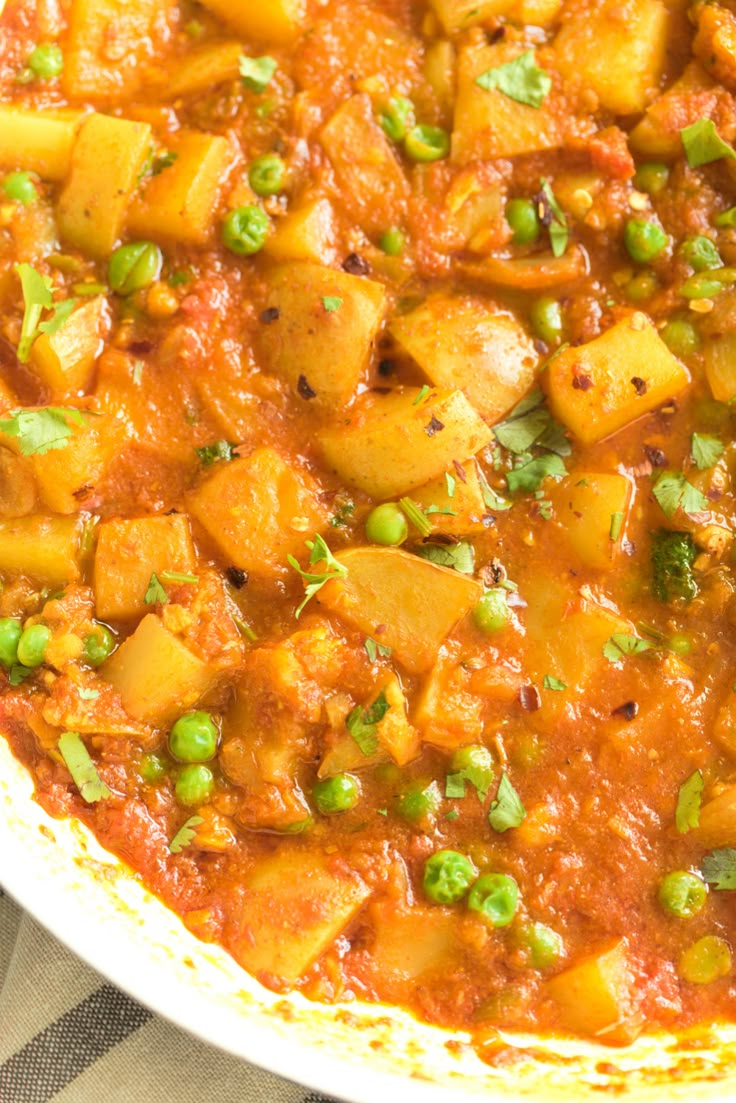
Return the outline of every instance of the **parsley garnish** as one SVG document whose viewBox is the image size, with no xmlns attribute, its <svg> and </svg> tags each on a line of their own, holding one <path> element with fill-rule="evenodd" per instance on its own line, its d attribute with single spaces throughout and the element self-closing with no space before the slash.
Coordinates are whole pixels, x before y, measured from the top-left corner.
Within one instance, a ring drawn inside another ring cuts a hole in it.
<svg viewBox="0 0 736 1103">
<path fill-rule="evenodd" d="M 613 633 L 603 646 L 602 653 L 609 662 L 616 662 L 621 660 L 624 656 L 640 654 L 651 650 L 653 645 L 649 642 L 639 637 L 625 633 Z"/>
<path fill-rule="evenodd" d="M 262 93 L 271 81 L 277 69 L 277 63 L 273 58 L 266 56 L 254 58 L 242 54 L 239 60 L 239 70 L 242 82 L 246 88 L 257 93 Z"/>
<path fill-rule="evenodd" d="M 198 815 L 193 815 L 184 823 L 171 840 L 169 844 L 169 850 L 171 854 L 176 854 L 191 844 L 195 837 L 196 833 L 196 828 L 203 822 L 203 818 Z"/>
<path fill-rule="evenodd" d="M 28 263 L 15 264 L 14 269 L 20 278 L 24 301 L 24 314 L 21 331 L 21 337 L 17 350 L 17 358 L 22 363 L 27 363 L 33 342 L 40 333 L 51 335 L 58 331 L 70 314 L 76 304 L 76 300 L 71 298 L 55 304 L 53 300 L 54 287 L 50 278 L 42 275 Z M 44 310 L 52 310 L 52 316 L 42 323 L 41 318 Z"/>
<path fill-rule="evenodd" d="M 704 857 L 701 864 L 701 872 L 705 881 L 717 890 L 729 890 L 736 889 L 736 849 L 729 847 L 715 849 L 711 854 Z"/>
<path fill-rule="evenodd" d="M 660 474 L 652 489 L 653 494 L 666 516 L 670 519 L 679 509 L 688 514 L 697 513 L 708 509 L 708 500 L 701 492 L 689 482 L 681 472 L 666 471 Z"/>
<path fill-rule="evenodd" d="M 704 470 L 713 466 L 724 452 L 724 445 L 720 439 L 712 435 L 693 433 L 691 439 L 691 454 L 696 467 L 700 470 Z"/>
<path fill-rule="evenodd" d="M 495 831 L 502 833 L 511 828 L 518 827 L 526 816 L 526 811 L 519 796 L 505 772 L 501 777 L 495 800 L 492 803 L 488 815 L 488 819 L 491 826 Z"/>
<path fill-rule="evenodd" d="M 198 448 L 194 449 L 203 467 L 209 467 L 217 461 L 230 461 L 236 458 L 236 454 L 237 444 L 222 439 L 216 441 L 211 444 Z"/>
<path fill-rule="evenodd" d="M 388 657 L 392 654 L 392 648 L 382 644 L 369 637 L 364 641 L 364 646 L 370 662 L 375 663 L 377 656 Z"/>
<path fill-rule="evenodd" d="M 101 779 L 87 749 L 78 732 L 64 732 L 57 741 L 58 749 L 83 799 L 88 803 L 93 803 L 111 796 L 110 790 Z"/>
<path fill-rule="evenodd" d="M 17 409 L 10 412 L 9 418 L 0 420 L 0 432 L 18 439 L 20 451 L 23 455 L 42 455 L 50 451 L 65 448 L 73 432 L 70 420 L 73 425 L 85 427 L 85 416 L 76 408 L 49 407 L 34 410 L 30 409 Z"/>
<path fill-rule="evenodd" d="M 309 600 L 329 581 L 347 575 L 347 569 L 336 560 L 322 537 L 316 533 L 313 541 L 306 541 L 306 546 L 310 549 L 309 566 L 324 561 L 327 570 L 319 574 L 303 570 L 293 555 L 287 557 L 289 563 L 301 576 L 307 583 L 304 598 L 294 614 L 298 618 Z"/>
<path fill-rule="evenodd" d="M 736 152 L 720 137 L 712 120 L 708 119 L 700 119 L 691 125 L 680 130 L 680 135 L 687 162 L 690 167 L 695 167 L 713 162 L 722 158 L 736 158 Z"/>
<path fill-rule="evenodd" d="M 357 705 L 349 714 L 346 719 L 346 726 L 350 734 L 364 755 L 369 756 L 375 753 L 378 747 L 377 727 L 391 706 L 387 701 L 383 689 L 374 702 L 366 708 Z"/>
<path fill-rule="evenodd" d="M 524 454 L 534 445 L 545 448 L 562 456 L 570 455 L 571 446 L 562 428 L 553 418 L 545 404 L 545 396 L 540 389 L 536 388 L 513 408 L 508 417 L 493 428 L 494 436 L 503 447 L 517 455 Z"/>
<path fill-rule="evenodd" d="M 156 573 L 154 571 L 150 578 L 148 586 L 143 599 L 144 604 L 155 604 L 157 603 L 164 604 L 168 603 L 169 598 Z"/>
<path fill-rule="evenodd" d="M 445 796 L 450 799 L 460 799 L 464 797 L 466 792 L 466 781 L 475 787 L 479 799 L 482 803 L 485 799 L 494 777 L 494 770 L 490 754 L 489 752 L 482 762 L 472 763 L 446 776 L 445 787 Z"/>
<path fill-rule="evenodd" d="M 475 83 L 484 90 L 497 89 L 514 101 L 539 109 L 550 90 L 552 82 L 547 73 L 536 65 L 534 50 L 530 49 L 511 61 L 486 71 L 476 78 Z"/>
<path fill-rule="evenodd" d="M 528 458 L 526 462 L 506 474 L 507 485 L 510 493 L 515 493 L 519 491 L 534 492 L 538 490 L 545 478 L 550 477 L 558 480 L 566 475 L 566 469 L 562 460 L 559 455 L 551 453 L 535 458 Z"/>
<path fill-rule="evenodd" d="M 339 310 L 343 303 L 343 299 L 341 297 L 333 296 L 322 296 L 322 303 L 324 308 L 327 313 L 331 313 Z"/>
<path fill-rule="evenodd" d="M 475 566 L 474 548 L 469 543 L 462 541 L 453 545 L 424 544 L 413 548 L 416 554 L 438 565 L 454 569 L 460 573 L 473 574 Z"/>
<path fill-rule="evenodd" d="M 490 485 L 481 469 L 478 467 L 478 476 L 484 503 L 489 510 L 496 512 L 506 511 L 512 508 L 512 504 L 497 494 Z"/>
<path fill-rule="evenodd" d="M 561 692 L 567 688 L 567 684 L 562 681 L 553 675 L 545 674 L 543 680 L 543 687 L 548 690 Z"/>
<path fill-rule="evenodd" d="M 569 235 L 566 219 L 552 191 L 548 180 L 544 179 L 541 183 L 541 192 L 543 203 L 548 209 L 549 214 L 542 218 L 543 224 L 547 224 L 552 252 L 555 257 L 563 256 L 567 246 Z"/>
<path fill-rule="evenodd" d="M 675 817 L 677 831 L 683 834 L 698 827 L 700 815 L 701 797 L 704 785 L 703 773 L 698 769 L 692 773 L 679 789 Z"/>
</svg>

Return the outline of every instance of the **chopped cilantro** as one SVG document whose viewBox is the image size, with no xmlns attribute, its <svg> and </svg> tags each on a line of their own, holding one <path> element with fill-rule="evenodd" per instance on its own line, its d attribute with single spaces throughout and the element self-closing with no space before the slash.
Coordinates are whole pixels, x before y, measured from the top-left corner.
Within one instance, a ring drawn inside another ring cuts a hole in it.
<svg viewBox="0 0 736 1103">
<path fill-rule="evenodd" d="M 668 530 L 660 530 L 654 535 L 651 554 L 652 572 L 652 592 L 657 601 L 666 602 L 679 598 L 690 601 L 698 594 L 698 586 L 693 570 L 693 564 L 697 555 L 697 550 L 690 534 Z"/>
<path fill-rule="evenodd" d="M 13 664 L 9 672 L 8 679 L 10 686 L 17 686 L 21 684 L 34 673 L 33 669 L 25 667 L 19 664 Z"/>
<path fill-rule="evenodd" d="M 73 432 L 72 425 L 84 427 L 86 423 L 84 414 L 76 408 L 49 407 L 34 409 L 17 409 L 10 412 L 9 418 L 0 420 L 0 432 L 18 439 L 20 450 L 23 455 L 42 455 L 50 451 L 65 448 Z"/>
<path fill-rule="evenodd" d="M 422 537 L 428 536 L 431 531 L 431 525 L 422 509 L 408 497 L 404 497 L 399 500 L 398 504 L 405 515 L 410 522 L 418 531 Z"/>
<path fill-rule="evenodd" d="M 501 777 L 495 800 L 492 803 L 488 815 L 488 819 L 491 826 L 495 831 L 502 833 L 521 824 L 526 816 L 526 811 L 519 796 L 505 771 Z"/>
<path fill-rule="evenodd" d="M 310 551 L 309 566 L 313 566 L 317 563 L 324 562 L 327 568 L 320 574 L 303 570 L 293 555 L 287 557 L 289 563 L 301 576 L 307 583 L 304 598 L 294 614 L 298 618 L 309 600 L 329 581 L 347 575 L 347 569 L 336 560 L 322 537 L 317 533 L 312 541 L 305 542 Z"/>
<path fill-rule="evenodd" d="M 156 573 L 152 572 L 146 592 L 143 598 L 144 604 L 155 604 L 157 603 L 164 604 L 168 603 L 169 598 Z"/>
<path fill-rule="evenodd" d="M 333 296 L 322 296 L 322 303 L 324 308 L 327 313 L 332 313 L 338 311 L 343 304 L 343 300 L 341 297 Z"/>
<path fill-rule="evenodd" d="M 693 772 L 679 788 L 675 817 L 677 831 L 682 834 L 698 827 L 700 815 L 701 797 L 704 785 L 703 773 L 698 769 Z"/>
<path fill-rule="evenodd" d="M 535 444 L 563 456 L 570 454 L 571 446 L 561 426 L 556 423 L 545 404 L 545 397 L 541 389 L 537 388 L 516 405 L 505 420 L 497 424 L 493 429 L 494 436 L 503 447 L 517 455 L 524 454 Z"/>
<path fill-rule="evenodd" d="M 715 849 L 711 854 L 704 857 L 701 864 L 701 870 L 704 880 L 716 890 L 731 890 L 736 889 L 736 849 L 729 847 Z"/>
<path fill-rule="evenodd" d="M 263 93 L 276 72 L 277 62 L 269 56 L 265 56 L 254 58 L 242 54 L 239 60 L 239 70 L 242 82 L 246 88 L 257 93 Z"/>
<path fill-rule="evenodd" d="M 445 819 L 449 821 L 453 821 L 458 819 L 459 815 L 458 810 L 453 808 L 445 814 Z"/>
<path fill-rule="evenodd" d="M 649 642 L 636 636 L 625 633 L 613 633 L 603 646 L 602 653 L 609 662 L 616 662 L 621 660 L 624 656 L 640 654 L 651 650 L 653 645 Z"/>
<path fill-rule="evenodd" d="M 161 577 L 164 581 L 174 583 L 196 585 L 199 581 L 199 577 L 196 575 L 171 571 L 166 570 L 161 572 Z"/>
<path fill-rule="evenodd" d="M 696 467 L 700 470 L 704 470 L 713 466 L 724 452 L 724 445 L 720 439 L 712 435 L 693 433 L 691 439 L 691 454 Z"/>
<path fill-rule="evenodd" d="M 484 503 L 489 510 L 496 512 L 503 512 L 512 508 L 512 504 L 497 494 L 490 485 L 481 469 L 478 467 L 478 476 Z"/>
<path fill-rule="evenodd" d="M 550 453 L 534 458 L 529 458 L 518 467 L 510 471 L 506 475 L 507 485 L 510 493 L 516 493 L 520 491 L 533 492 L 537 491 L 546 477 L 551 477 L 558 480 L 566 475 L 565 465 L 559 455 Z"/>
<path fill-rule="evenodd" d="M 170 151 L 159 155 L 153 159 L 151 170 L 151 175 L 155 176 L 159 175 L 174 164 L 178 158 L 178 154 Z"/>
<path fill-rule="evenodd" d="M 203 822 L 203 818 L 198 815 L 193 815 L 184 823 L 171 840 L 169 844 L 169 850 L 171 854 L 176 854 L 191 844 L 195 837 L 196 833 L 196 828 Z"/>
<path fill-rule="evenodd" d="M 412 405 L 416 406 L 422 403 L 426 399 L 429 394 L 431 388 L 425 383 L 421 388 L 417 396 L 413 401 Z"/>
<path fill-rule="evenodd" d="M 377 727 L 391 706 L 387 701 L 383 689 L 374 702 L 366 708 L 357 705 L 346 718 L 346 726 L 350 734 L 364 755 L 369 756 L 375 753 L 378 747 Z"/>
<path fill-rule="evenodd" d="M 708 500 L 701 492 L 689 482 L 681 472 L 666 471 L 660 474 L 652 489 L 653 494 L 666 516 L 670 519 L 679 509 L 688 514 L 701 512 L 708 509 Z"/>
<path fill-rule="evenodd" d="M 199 448 L 194 449 L 203 467 L 209 467 L 217 461 L 230 461 L 236 458 L 236 454 L 237 444 L 221 439 L 210 444 Z"/>
<path fill-rule="evenodd" d="M 93 803 L 111 796 L 110 790 L 101 779 L 85 745 L 77 732 L 65 732 L 59 738 L 57 742 L 58 749 L 83 799 L 88 803 Z"/>
<path fill-rule="evenodd" d="M 378 656 L 385 657 L 389 657 L 392 653 L 392 648 L 382 644 L 369 637 L 364 642 L 365 649 L 371 663 L 375 662 Z"/>
<path fill-rule="evenodd" d="M 335 512 L 330 518 L 329 523 L 332 527 L 338 528 L 342 527 L 346 527 L 348 519 L 354 511 L 355 507 L 354 502 L 349 499 L 345 499 L 336 507 Z"/>
<path fill-rule="evenodd" d="M 445 472 L 446 491 L 449 498 L 452 499 L 455 495 L 457 479 L 448 472 Z"/>
<path fill-rule="evenodd" d="M 566 690 L 568 685 L 553 675 L 545 674 L 543 680 L 543 687 L 548 690 L 560 692 Z"/>
<path fill-rule="evenodd" d="M 616 543 L 619 539 L 625 515 L 623 512 L 618 511 L 611 514 L 611 519 L 609 533 L 609 537 L 612 542 Z"/>
<path fill-rule="evenodd" d="M 88 688 L 80 685 L 77 689 L 78 695 L 81 700 L 95 700 L 99 698 L 99 691 L 94 689 Z"/>
<path fill-rule="evenodd" d="M 27 363 L 33 342 L 40 333 L 51 335 L 58 331 L 70 314 L 76 304 L 76 300 L 71 298 L 55 304 L 53 300 L 54 287 L 49 277 L 42 275 L 28 263 L 15 264 L 14 269 L 20 278 L 24 301 L 24 314 L 21 330 L 21 337 L 17 350 L 17 358 L 22 363 Z M 45 321 L 40 321 L 44 310 L 52 310 L 51 317 Z"/>
<path fill-rule="evenodd" d="M 551 217 L 548 226 L 551 248 L 554 256 L 559 257 L 563 255 L 567 246 L 569 234 L 566 219 L 551 189 L 549 181 L 545 179 L 541 181 L 541 191 L 543 199 L 549 209 Z"/>
<path fill-rule="evenodd" d="M 721 138 L 716 129 L 714 122 L 710 119 L 699 119 L 694 123 L 680 130 L 680 135 L 687 162 L 690 167 L 697 167 L 724 158 L 736 158 L 736 152 Z"/>
<path fill-rule="evenodd" d="M 512 100 L 539 109 L 550 90 L 552 82 L 548 74 L 537 66 L 534 49 L 530 49 L 514 59 L 497 67 L 486 70 L 476 78 L 475 83 L 484 90 L 497 89 Z"/>
<path fill-rule="evenodd" d="M 473 574 L 475 566 L 474 548 L 468 543 L 463 541 L 452 545 L 424 544 L 413 548 L 416 554 L 438 565 L 454 569 L 460 573 L 467 574 Z"/>
</svg>

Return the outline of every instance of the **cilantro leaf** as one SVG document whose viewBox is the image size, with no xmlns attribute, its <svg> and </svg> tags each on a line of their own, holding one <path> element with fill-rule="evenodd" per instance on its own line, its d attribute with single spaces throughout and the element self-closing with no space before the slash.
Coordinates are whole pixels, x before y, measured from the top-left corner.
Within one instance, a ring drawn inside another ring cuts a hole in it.
<svg viewBox="0 0 736 1103">
<path fill-rule="evenodd" d="M 155 604 L 157 603 L 164 604 L 168 603 L 169 598 L 156 573 L 152 572 L 146 592 L 143 598 L 144 604 Z"/>
<path fill-rule="evenodd" d="M 701 864 L 701 872 L 706 883 L 712 885 L 716 891 L 736 889 L 736 849 L 729 847 L 715 849 L 711 854 L 704 857 Z"/>
<path fill-rule="evenodd" d="M 335 559 L 323 538 L 316 533 L 313 541 L 306 541 L 306 545 L 310 550 L 309 566 L 313 566 L 317 563 L 324 562 L 327 568 L 321 573 L 316 573 L 303 570 L 294 556 L 290 555 L 286 558 L 289 563 L 301 576 L 307 582 L 304 599 L 294 613 L 297 619 L 308 602 L 327 582 L 347 575 L 347 569 Z"/>
<path fill-rule="evenodd" d="M 28 668 L 20 664 L 13 664 L 9 671 L 8 680 L 10 685 L 15 687 L 21 684 L 35 672 L 32 668 Z"/>
<path fill-rule="evenodd" d="M 322 303 L 324 308 L 327 313 L 332 313 L 340 309 L 343 303 L 343 298 L 336 296 L 322 296 Z"/>
<path fill-rule="evenodd" d="M 547 73 L 536 65 L 535 52 L 530 49 L 513 60 L 494 68 L 489 69 L 476 78 L 475 83 L 484 90 L 497 89 L 514 101 L 539 109 L 551 88 L 552 82 Z"/>
<path fill-rule="evenodd" d="M 85 745 L 77 732 L 65 732 L 59 738 L 57 742 L 58 749 L 83 799 L 88 803 L 93 803 L 111 796 L 110 790 L 101 779 Z"/>
<path fill-rule="evenodd" d="M 687 162 L 690 167 L 697 167 L 724 158 L 736 158 L 736 152 L 721 138 L 716 129 L 714 122 L 710 119 L 700 119 L 689 126 L 680 130 L 680 135 Z"/>
<path fill-rule="evenodd" d="M 461 799 L 465 797 L 466 791 L 466 780 L 462 773 L 447 774 L 445 784 L 445 797 L 449 799 Z"/>
<path fill-rule="evenodd" d="M 382 644 L 369 637 L 364 642 L 364 646 L 370 662 L 375 663 L 378 656 L 385 657 L 389 657 L 392 653 L 392 648 Z"/>
<path fill-rule="evenodd" d="M 79 686 L 77 690 L 79 698 L 82 700 L 95 700 L 99 698 L 99 691 L 94 689 L 82 686 Z"/>
<path fill-rule="evenodd" d="M 543 687 L 546 689 L 559 692 L 564 691 L 568 685 L 553 675 L 545 674 L 543 680 Z"/>
<path fill-rule="evenodd" d="M 506 474 L 507 485 L 510 493 L 515 493 L 520 491 L 533 492 L 537 491 L 546 477 L 551 477 L 558 480 L 566 475 L 566 468 L 561 458 L 557 454 L 551 453 L 531 459 Z"/>
<path fill-rule="evenodd" d="M 11 411 L 9 417 L 0 421 L 0 432 L 18 439 L 20 450 L 23 455 L 42 455 L 50 451 L 65 448 L 73 432 L 72 427 L 69 422 L 82 427 L 86 424 L 84 415 L 78 409 L 55 407 L 50 406 L 37 409 L 18 409 Z"/>
<path fill-rule="evenodd" d="M 168 849 L 173 854 L 177 854 L 190 845 L 194 839 L 196 834 L 196 828 L 203 822 L 203 818 L 198 815 L 192 815 L 181 827 L 170 841 Z"/>
<path fill-rule="evenodd" d="M 551 217 L 548 228 L 552 252 L 555 257 L 563 256 L 567 246 L 569 234 L 566 218 L 553 193 L 548 180 L 544 179 L 541 183 L 541 194 L 549 209 Z"/>
<path fill-rule="evenodd" d="M 652 649 L 653 645 L 649 642 L 639 637 L 625 633 L 613 633 L 604 645 L 602 651 L 605 658 L 610 662 L 620 661 L 624 656 L 644 653 Z"/>
<path fill-rule="evenodd" d="M 511 828 L 518 827 L 525 818 L 527 813 L 519 796 L 505 772 L 501 777 L 495 800 L 492 803 L 488 815 L 489 824 L 495 831 L 502 833 Z"/>
<path fill-rule="evenodd" d="M 696 466 L 700 470 L 704 470 L 713 466 L 724 452 L 724 445 L 720 439 L 712 435 L 693 433 L 691 439 L 691 455 Z"/>
<path fill-rule="evenodd" d="M 457 479 L 448 472 L 445 472 L 446 489 L 448 498 L 452 499 L 454 497 L 456 488 Z"/>
<path fill-rule="evenodd" d="M 482 470 L 478 466 L 477 471 L 484 503 L 488 509 L 494 512 L 501 512 L 506 511 L 512 508 L 512 504 L 497 494 L 489 484 Z"/>
<path fill-rule="evenodd" d="M 399 498 L 398 504 L 408 520 L 418 531 L 422 537 L 426 537 L 431 531 L 431 523 L 428 521 L 424 511 L 408 497 Z"/>
<path fill-rule="evenodd" d="M 679 509 L 688 514 L 701 512 L 709 508 L 708 500 L 702 493 L 687 480 L 682 472 L 667 471 L 660 474 L 652 489 L 653 494 L 666 516 L 670 519 Z"/>
<path fill-rule="evenodd" d="M 165 570 L 161 572 L 161 577 L 164 581 L 181 584 L 196 585 L 199 581 L 198 575 Z"/>
<path fill-rule="evenodd" d="M 413 549 L 417 555 L 438 565 L 450 568 L 464 574 L 473 574 L 475 567 L 475 557 L 474 548 L 469 543 L 462 541 L 456 544 L 449 545 L 429 544 L 419 545 Z"/>
<path fill-rule="evenodd" d="M 350 734 L 364 755 L 369 756 L 375 753 L 378 748 L 377 726 L 391 707 L 386 699 L 385 692 L 382 690 L 374 702 L 366 708 L 357 705 L 349 714 L 346 719 L 346 726 Z"/>
<path fill-rule="evenodd" d="M 236 450 L 238 445 L 222 439 L 216 441 L 211 444 L 198 448 L 194 449 L 203 467 L 209 467 L 217 461 L 230 461 L 236 458 Z"/>
<path fill-rule="evenodd" d="M 702 772 L 698 769 L 691 774 L 679 789 L 675 817 L 677 831 L 682 834 L 698 827 L 699 823 L 701 802 L 701 796 L 704 786 L 704 780 Z"/>
<path fill-rule="evenodd" d="M 241 55 L 239 61 L 239 70 L 242 82 L 246 88 L 257 93 L 262 93 L 271 81 L 277 69 L 277 63 L 273 58 L 266 56 L 255 58 Z"/>
<path fill-rule="evenodd" d="M 15 264 L 14 268 L 20 279 L 24 302 L 24 314 L 21 330 L 21 337 L 17 350 L 17 358 L 22 363 L 27 363 L 32 345 L 39 333 L 54 334 L 66 320 L 76 304 L 76 299 L 71 298 L 54 305 L 53 298 L 54 287 L 50 278 L 42 275 L 28 263 Z M 54 310 L 51 318 L 41 322 L 43 310 Z"/>
<path fill-rule="evenodd" d="M 495 426 L 492 431 L 498 442 L 506 449 L 518 455 L 528 452 L 531 447 L 536 444 L 560 455 L 568 455 L 572 448 L 562 429 L 554 420 L 545 403 L 545 397 L 541 389 L 537 388 L 514 407 L 506 419 Z"/>
<path fill-rule="evenodd" d="M 482 803 L 485 799 L 494 777 L 494 769 L 492 757 L 487 748 L 481 747 L 472 748 L 472 755 L 468 755 L 465 764 L 455 771 L 446 776 L 445 791 L 445 797 L 452 799 L 458 799 L 465 796 L 466 781 L 470 783 L 476 790 L 479 799 Z"/>
</svg>

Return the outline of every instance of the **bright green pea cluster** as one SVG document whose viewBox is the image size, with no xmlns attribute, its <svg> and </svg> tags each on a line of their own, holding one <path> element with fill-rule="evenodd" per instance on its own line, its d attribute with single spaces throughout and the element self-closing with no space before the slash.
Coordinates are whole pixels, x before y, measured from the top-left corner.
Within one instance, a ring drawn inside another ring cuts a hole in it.
<svg viewBox="0 0 736 1103">
<path fill-rule="evenodd" d="M 392 141 L 397 142 L 403 141 L 415 122 L 413 102 L 402 96 L 394 96 L 380 109 L 379 122 L 384 132 Z"/>
<path fill-rule="evenodd" d="M 510 621 L 511 613 L 508 605 L 507 592 L 501 587 L 495 587 L 485 592 L 479 600 L 473 611 L 473 620 L 477 627 L 486 634 L 493 634 L 503 629 Z"/>
<path fill-rule="evenodd" d="M 397 546 L 405 542 L 409 531 L 407 518 L 400 506 L 396 503 L 389 502 L 378 506 L 373 509 L 366 519 L 365 528 L 367 538 L 372 542 L 386 546 Z"/>
<path fill-rule="evenodd" d="M 229 213 L 223 222 L 221 232 L 222 242 L 229 251 L 239 256 L 250 256 L 260 252 L 264 245 L 269 231 L 270 221 L 267 214 L 259 207 L 254 204 L 237 208 Z"/>
<path fill-rule="evenodd" d="M 93 631 L 84 639 L 84 658 L 89 665 L 95 668 L 99 666 L 108 658 L 115 648 L 116 642 L 114 635 L 106 625 L 98 622 L 94 626 Z"/>
<path fill-rule="evenodd" d="M 61 75 L 64 67 L 64 58 L 62 50 L 57 44 L 47 43 L 36 46 L 30 55 L 27 62 L 28 68 L 35 77 L 41 80 L 51 80 Z"/>
<path fill-rule="evenodd" d="M 257 195 L 263 197 L 273 196 L 283 190 L 286 173 L 286 165 L 283 159 L 276 154 L 265 154 L 255 159 L 249 167 L 248 178 L 250 186 Z"/>
<path fill-rule="evenodd" d="M 169 734 L 168 743 L 171 755 L 177 760 L 184 763 L 203 763 L 215 758 L 219 739 L 219 730 L 211 714 L 205 711 L 199 710 L 182 715 L 174 724 Z"/>
<path fill-rule="evenodd" d="M 480 876 L 473 885 L 468 896 L 467 905 L 469 910 L 478 913 L 491 927 L 498 928 L 507 926 L 512 920 L 516 912 L 518 903 L 518 885 L 512 876 L 499 873 L 488 873 Z"/>
<path fill-rule="evenodd" d="M 38 200 L 38 192 L 31 174 L 27 172 L 19 171 L 8 174 L 2 182 L 2 189 L 7 198 L 24 205 L 29 205 Z"/>
<path fill-rule="evenodd" d="M 647 264 L 656 259 L 665 249 L 669 243 L 669 237 L 658 223 L 644 219 L 629 219 L 626 223 L 624 231 L 624 244 L 629 255 L 635 263 Z"/>
<path fill-rule="evenodd" d="M 157 245 L 152 242 L 130 242 L 118 248 L 111 255 L 108 268 L 108 281 L 113 291 L 122 296 L 128 296 L 148 286 L 160 276 L 163 259 L 161 251 Z"/>
<path fill-rule="evenodd" d="M 707 896 L 707 886 L 701 878 L 690 872 L 681 870 L 676 870 L 666 875 L 659 887 L 658 898 L 661 906 L 667 913 L 680 919 L 693 917 L 705 907 Z"/>
<path fill-rule="evenodd" d="M 450 137 L 447 131 L 443 128 L 426 124 L 420 124 L 412 128 L 406 135 L 404 142 L 404 148 L 407 155 L 411 160 L 420 163 L 429 163 L 444 159 L 450 151 Z"/>
<path fill-rule="evenodd" d="M 562 337 L 563 325 L 560 303 L 556 300 L 549 297 L 541 297 L 532 304 L 530 310 L 530 320 L 534 334 L 550 346 L 560 343 Z"/>
<path fill-rule="evenodd" d="M 663 191 L 667 184 L 669 177 L 669 169 L 666 164 L 654 162 L 643 163 L 637 170 L 633 179 L 634 188 L 650 195 L 655 195 Z"/>
<path fill-rule="evenodd" d="M 204 804 L 211 798 L 215 785 L 215 780 L 213 772 L 208 766 L 201 764 L 189 764 L 182 767 L 178 773 L 175 784 L 175 794 L 180 803 L 187 806 L 196 807 Z"/>
<path fill-rule="evenodd" d="M 536 204 L 531 199 L 521 198 L 513 198 L 506 203 L 505 213 L 506 219 L 512 232 L 512 244 L 525 245 L 534 243 L 540 237 L 541 227 Z"/>
<path fill-rule="evenodd" d="M 360 795 L 360 786 L 356 779 L 350 774 L 338 774 L 318 781 L 313 788 L 312 795 L 318 811 L 326 816 L 347 811 L 356 805 Z"/>
<path fill-rule="evenodd" d="M 396 810 L 398 815 L 407 822 L 413 824 L 418 824 L 438 814 L 441 803 L 441 796 L 436 782 L 426 782 L 418 781 L 407 786 L 398 796 L 396 802 Z"/>
<path fill-rule="evenodd" d="M 708 238 L 702 235 L 696 235 L 684 241 L 680 249 L 682 257 L 696 272 L 701 272 L 722 267 L 722 260 L 714 243 Z"/>
<path fill-rule="evenodd" d="M 692 355 L 698 351 L 700 346 L 700 339 L 696 328 L 689 320 L 682 318 L 672 318 L 663 328 L 660 335 L 665 343 L 673 354 L 681 359 Z"/>
<path fill-rule="evenodd" d="M 405 237 L 402 231 L 396 227 L 391 227 L 382 234 L 379 240 L 379 246 L 384 253 L 388 256 L 397 256 L 401 255 L 405 247 Z"/>
<path fill-rule="evenodd" d="M 447 849 L 436 852 L 427 859 L 424 870 L 423 887 L 428 898 L 437 904 L 448 905 L 457 903 L 466 896 L 476 877 L 476 870 L 469 858 L 455 850 Z"/>
</svg>

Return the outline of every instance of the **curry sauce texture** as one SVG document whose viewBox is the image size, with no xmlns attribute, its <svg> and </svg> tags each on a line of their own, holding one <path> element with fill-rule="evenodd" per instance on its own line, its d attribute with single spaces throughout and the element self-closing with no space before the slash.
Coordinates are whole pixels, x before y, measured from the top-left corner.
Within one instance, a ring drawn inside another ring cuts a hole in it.
<svg viewBox="0 0 736 1103">
<path fill-rule="evenodd" d="M 491 1037 L 497 1028 L 574 1035 L 626 1046 L 642 1031 L 678 1030 L 736 1016 L 733 928 L 736 884 L 736 443 L 736 3 L 638 0 L 5 0 L 0 32 L 0 726 L 50 814 L 79 818 L 206 942 L 218 943 L 267 987 L 325 1002 L 363 1000 L 406 1007 L 426 1021 Z"/>
</svg>

